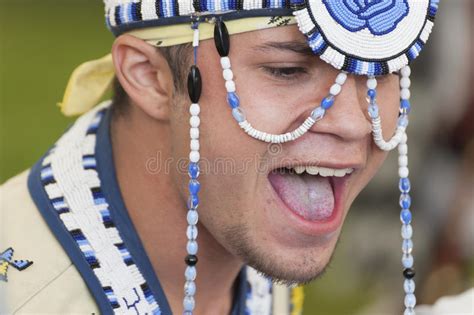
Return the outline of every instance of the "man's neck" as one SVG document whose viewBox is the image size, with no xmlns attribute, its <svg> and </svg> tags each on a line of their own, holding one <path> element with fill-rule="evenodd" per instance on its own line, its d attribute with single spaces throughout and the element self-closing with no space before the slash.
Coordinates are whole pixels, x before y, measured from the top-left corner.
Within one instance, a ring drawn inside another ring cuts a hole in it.
<svg viewBox="0 0 474 315">
<path fill-rule="evenodd" d="M 127 209 L 165 293 L 173 313 L 177 314 L 182 313 L 182 306 L 185 265 L 184 261 L 187 238 L 185 232 L 187 227 L 185 201 L 180 194 L 173 176 L 177 174 L 170 169 L 176 164 L 167 162 L 171 156 L 169 127 L 167 124 L 155 121 L 137 108 L 130 108 L 125 117 L 117 117 L 112 120 L 111 127 L 112 147 L 118 182 Z M 197 289 L 195 314 L 228 314 L 232 305 L 234 284 L 242 264 L 222 247 L 202 225 L 198 225 L 199 261 L 197 266 L 198 274 L 196 282 Z"/>
</svg>

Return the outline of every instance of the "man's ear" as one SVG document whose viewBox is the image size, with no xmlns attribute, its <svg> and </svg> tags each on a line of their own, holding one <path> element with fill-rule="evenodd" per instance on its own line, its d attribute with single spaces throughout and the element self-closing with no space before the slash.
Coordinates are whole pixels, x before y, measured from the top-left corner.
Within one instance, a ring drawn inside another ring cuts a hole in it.
<svg viewBox="0 0 474 315">
<path fill-rule="evenodd" d="M 148 115 L 155 119 L 167 121 L 169 118 L 170 107 L 172 103 L 173 89 L 173 76 L 167 61 L 159 51 L 153 46 L 137 38 L 130 35 L 122 35 L 115 40 L 112 49 L 113 60 L 117 78 L 133 104 L 137 106 Z"/>
</svg>

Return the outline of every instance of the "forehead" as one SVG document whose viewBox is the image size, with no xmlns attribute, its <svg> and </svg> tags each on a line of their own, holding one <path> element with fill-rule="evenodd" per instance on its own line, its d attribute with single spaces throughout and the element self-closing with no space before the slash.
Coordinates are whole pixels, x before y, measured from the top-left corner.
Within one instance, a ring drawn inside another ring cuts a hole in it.
<svg viewBox="0 0 474 315">
<path fill-rule="evenodd" d="M 282 42 L 280 43 L 289 42 L 300 43 L 302 47 L 306 47 L 309 48 L 305 36 L 301 33 L 296 25 L 288 25 L 275 28 L 254 31 L 237 34 L 231 36 L 231 40 L 237 44 L 249 47 L 256 46 L 261 46 L 268 42 Z"/>
<path fill-rule="evenodd" d="M 296 25 L 287 25 L 278 27 L 246 32 L 230 35 L 230 53 L 236 57 L 237 52 L 240 56 L 244 53 L 250 57 L 254 56 L 269 55 L 277 53 L 296 53 L 307 56 L 319 58 L 317 55 L 312 52 L 305 36 L 301 33 Z M 201 42 L 200 49 L 207 47 L 211 49 L 215 50 L 214 39 L 209 39 Z"/>
</svg>

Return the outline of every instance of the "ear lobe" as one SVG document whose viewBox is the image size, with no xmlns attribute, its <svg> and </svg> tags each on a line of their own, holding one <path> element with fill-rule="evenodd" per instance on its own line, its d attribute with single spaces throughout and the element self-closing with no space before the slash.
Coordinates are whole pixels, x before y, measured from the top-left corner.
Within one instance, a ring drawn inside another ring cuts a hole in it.
<svg viewBox="0 0 474 315">
<path fill-rule="evenodd" d="M 128 95 L 132 103 L 154 119 L 166 121 L 169 120 L 169 114 L 173 93 L 173 77 L 167 61 L 156 48 L 140 39 L 129 35 L 122 35 L 116 39 L 112 48 L 112 52 L 115 69 L 118 80 Z"/>
</svg>

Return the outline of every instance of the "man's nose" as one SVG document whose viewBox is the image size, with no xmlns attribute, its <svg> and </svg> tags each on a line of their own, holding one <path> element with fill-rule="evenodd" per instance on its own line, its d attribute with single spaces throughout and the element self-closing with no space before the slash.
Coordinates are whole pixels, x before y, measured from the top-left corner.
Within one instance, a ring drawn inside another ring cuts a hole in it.
<svg viewBox="0 0 474 315">
<path fill-rule="evenodd" d="M 335 101 L 331 108 L 326 111 L 324 118 L 316 123 L 311 130 L 315 132 L 330 134 L 344 141 L 356 141 L 364 139 L 371 133 L 371 124 L 366 114 L 367 107 L 366 98 L 366 90 L 363 78 L 357 78 L 350 75 L 343 86 L 340 94 L 335 97 Z"/>
</svg>

